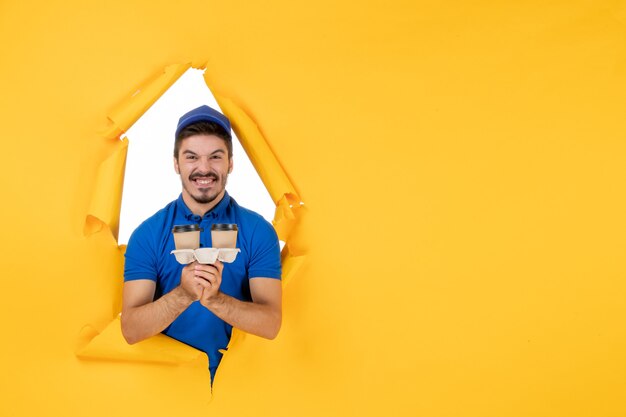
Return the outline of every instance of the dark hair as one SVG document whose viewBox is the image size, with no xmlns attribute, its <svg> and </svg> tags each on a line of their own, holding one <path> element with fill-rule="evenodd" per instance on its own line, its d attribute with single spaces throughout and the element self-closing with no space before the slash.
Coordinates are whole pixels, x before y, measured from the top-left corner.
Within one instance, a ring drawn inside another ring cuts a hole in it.
<svg viewBox="0 0 626 417">
<path fill-rule="evenodd" d="M 230 133 L 225 131 L 225 129 L 216 123 L 212 122 L 201 121 L 189 125 L 181 130 L 175 139 L 174 156 L 177 160 L 181 142 L 187 138 L 196 135 L 214 135 L 224 140 L 228 151 L 228 155 L 229 159 L 232 158 L 232 139 Z"/>
</svg>

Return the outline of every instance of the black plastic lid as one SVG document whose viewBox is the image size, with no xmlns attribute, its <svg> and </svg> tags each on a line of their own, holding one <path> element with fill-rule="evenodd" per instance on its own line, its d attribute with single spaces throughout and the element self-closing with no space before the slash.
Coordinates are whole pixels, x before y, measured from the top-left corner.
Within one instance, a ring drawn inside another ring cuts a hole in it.
<svg viewBox="0 0 626 417">
<path fill-rule="evenodd" d="M 211 228 L 211 231 L 237 231 L 238 229 L 237 224 L 213 224 Z"/>
<path fill-rule="evenodd" d="M 202 230 L 198 224 L 191 224 L 187 225 L 175 225 L 172 230 L 173 233 L 186 232 L 202 231 Z"/>
</svg>

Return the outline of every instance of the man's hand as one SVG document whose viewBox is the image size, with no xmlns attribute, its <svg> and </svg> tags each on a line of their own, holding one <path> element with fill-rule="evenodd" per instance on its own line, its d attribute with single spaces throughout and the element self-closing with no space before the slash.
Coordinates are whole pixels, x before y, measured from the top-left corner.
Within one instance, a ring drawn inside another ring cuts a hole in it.
<svg viewBox="0 0 626 417">
<path fill-rule="evenodd" d="M 222 277 L 222 273 L 224 266 L 222 262 L 216 260 L 215 264 L 202 264 L 194 263 L 193 269 L 194 277 L 196 284 L 200 289 L 200 293 L 198 298 L 201 304 L 207 308 L 216 301 L 220 293 L 220 289 Z"/>
<path fill-rule="evenodd" d="M 282 292 L 282 285 L 280 280 L 260 277 L 250 279 L 250 287 L 252 302 L 244 302 L 223 293 L 220 289 L 224 264 L 219 261 L 212 265 L 194 262 L 185 267 L 181 279 L 181 285 L 193 290 L 201 304 L 220 318 L 233 326 L 245 331 L 265 338 L 272 339 L 276 336 L 280 328 L 282 316 L 281 296 Z"/>
<path fill-rule="evenodd" d="M 180 286 L 183 291 L 192 301 L 196 301 L 200 299 L 202 295 L 204 287 L 202 284 L 204 280 L 198 278 L 197 272 L 197 268 L 207 266 L 197 263 L 199 262 L 192 262 L 184 267 L 181 273 L 181 281 Z"/>
</svg>

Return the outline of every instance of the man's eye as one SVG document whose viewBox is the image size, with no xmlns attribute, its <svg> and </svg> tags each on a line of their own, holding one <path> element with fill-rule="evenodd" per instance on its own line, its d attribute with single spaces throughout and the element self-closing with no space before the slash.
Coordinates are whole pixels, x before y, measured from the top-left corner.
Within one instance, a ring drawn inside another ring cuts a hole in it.
<svg viewBox="0 0 626 417">
<path fill-rule="evenodd" d="M 196 158 L 196 156 L 192 155 L 187 155 L 186 159 L 191 160 L 195 160 Z"/>
<path fill-rule="evenodd" d="M 210 158 L 213 159 L 222 159 L 221 155 L 214 155 Z"/>
</svg>

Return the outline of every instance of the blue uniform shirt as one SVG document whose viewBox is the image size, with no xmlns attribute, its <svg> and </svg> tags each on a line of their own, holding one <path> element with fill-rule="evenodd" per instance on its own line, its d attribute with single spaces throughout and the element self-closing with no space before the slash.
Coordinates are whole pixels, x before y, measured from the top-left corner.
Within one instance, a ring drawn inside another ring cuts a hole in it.
<svg viewBox="0 0 626 417">
<path fill-rule="evenodd" d="M 210 230 L 213 223 L 233 223 L 238 225 L 237 246 L 241 251 L 233 263 L 225 263 L 222 275 L 221 292 L 243 301 L 251 301 L 249 282 L 249 278 L 262 277 L 281 279 L 280 248 L 275 230 L 262 216 L 238 205 L 226 192 L 223 199 L 210 211 L 202 217 L 193 214 L 183 201 L 182 195 L 142 223 L 133 233 L 129 240 L 125 255 L 124 281 L 148 279 L 156 282 L 155 300 L 179 286 L 183 265 L 179 264 L 170 252 L 175 249 L 172 231 L 173 225 L 198 224 L 203 230 L 200 235 L 201 247 L 212 247 Z M 207 353 L 212 378 L 222 356 L 219 350 L 227 347 L 233 327 L 226 323 L 196 301 L 191 304 L 163 333 L 182 342 Z"/>
</svg>

